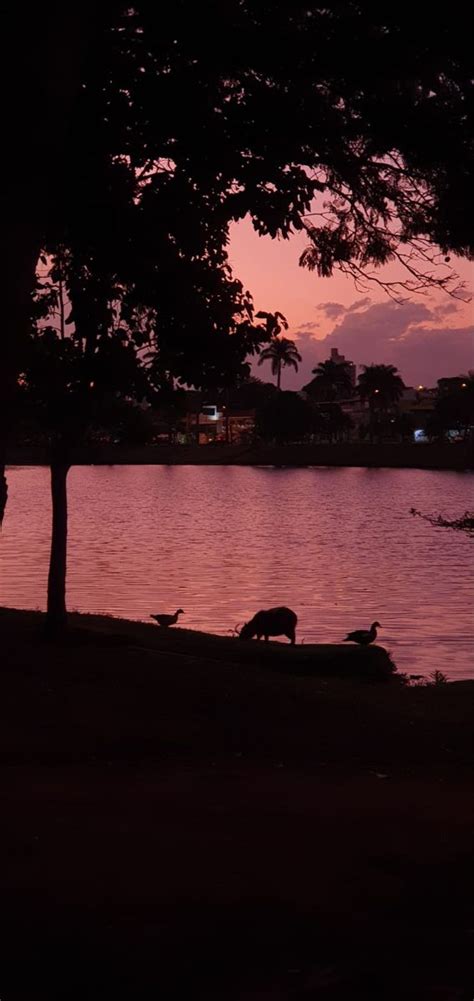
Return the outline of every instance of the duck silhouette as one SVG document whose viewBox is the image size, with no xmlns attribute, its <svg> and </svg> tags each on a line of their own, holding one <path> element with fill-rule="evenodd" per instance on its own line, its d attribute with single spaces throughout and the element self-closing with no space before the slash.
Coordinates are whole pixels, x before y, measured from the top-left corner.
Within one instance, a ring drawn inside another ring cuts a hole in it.
<svg viewBox="0 0 474 1001">
<path fill-rule="evenodd" d="M 345 637 L 344 642 L 350 641 L 365 646 L 374 642 L 377 636 L 377 627 L 381 628 L 380 622 L 376 621 L 372 623 L 372 624 L 369 630 L 357 630 L 350 633 Z"/>
<path fill-rule="evenodd" d="M 178 620 L 178 616 L 185 613 L 182 609 L 178 609 L 173 615 L 165 614 L 151 614 L 150 617 L 156 621 L 159 626 L 163 628 L 167 628 L 176 624 Z"/>
</svg>

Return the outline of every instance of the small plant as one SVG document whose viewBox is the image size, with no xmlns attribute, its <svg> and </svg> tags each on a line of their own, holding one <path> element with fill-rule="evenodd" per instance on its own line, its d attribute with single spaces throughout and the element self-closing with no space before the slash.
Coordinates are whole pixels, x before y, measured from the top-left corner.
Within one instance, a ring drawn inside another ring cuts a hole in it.
<svg viewBox="0 0 474 1001">
<path fill-rule="evenodd" d="M 396 674 L 395 679 L 400 685 L 405 686 L 410 686 L 411 682 L 410 677 L 406 672 L 401 672 L 397 671 Z"/>
<path fill-rule="evenodd" d="M 402 681 L 410 687 L 429 687 L 446 685 L 448 682 L 448 678 L 441 670 L 436 670 L 427 676 L 416 674 L 409 674 L 403 676 L 404 681 Z"/>
<path fill-rule="evenodd" d="M 427 683 L 434 685 L 435 686 L 440 686 L 444 685 L 448 683 L 448 678 L 441 670 L 436 670 L 429 675 L 431 681 Z"/>
</svg>

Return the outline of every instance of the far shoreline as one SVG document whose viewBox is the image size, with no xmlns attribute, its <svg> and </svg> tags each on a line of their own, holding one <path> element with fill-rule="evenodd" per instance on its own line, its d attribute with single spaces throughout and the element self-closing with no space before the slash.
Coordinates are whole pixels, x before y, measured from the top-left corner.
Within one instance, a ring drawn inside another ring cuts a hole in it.
<svg viewBox="0 0 474 1001">
<path fill-rule="evenodd" d="M 213 465 L 311 467 L 318 466 L 384 468 L 403 468 L 427 470 L 470 471 L 474 469 L 474 451 L 472 443 L 440 444 L 422 444 L 349 442 L 337 444 L 239 445 L 214 444 L 210 445 L 154 445 L 132 446 L 107 444 L 74 448 L 71 453 L 71 465 Z M 8 449 L 7 462 L 9 466 L 38 465 L 49 465 L 48 448 L 41 446 L 13 446 Z"/>
</svg>

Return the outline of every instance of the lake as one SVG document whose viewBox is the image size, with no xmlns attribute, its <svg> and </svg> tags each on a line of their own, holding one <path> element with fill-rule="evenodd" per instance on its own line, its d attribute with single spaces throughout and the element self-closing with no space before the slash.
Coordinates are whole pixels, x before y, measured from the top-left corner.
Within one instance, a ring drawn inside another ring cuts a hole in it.
<svg viewBox="0 0 474 1001">
<path fill-rule="evenodd" d="M 349 630 L 368 627 L 375 618 L 383 624 L 378 639 L 391 653 L 400 670 L 427 675 L 437 668 L 453 679 L 474 676 L 474 622 L 472 592 L 472 560 L 474 540 L 463 533 L 432 526 L 409 513 L 412 506 L 425 512 L 458 516 L 473 505 L 474 474 L 398 469 L 171 466 L 93 466 L 73 468 L 69 475 L 69 549 L 68 608 L 148 621 L 151 612 L 171 612 L 183 607 L 182 626 L 225 634 L 259 609 L 285 603 L 298 613 L 297 642 L 339 642 Z M 0 605 L 44 609 L 50 533 L 49 470 L 42 467 L 15 467 L 8 470 L 9 500 L 0 543 Z"/>
</svg>

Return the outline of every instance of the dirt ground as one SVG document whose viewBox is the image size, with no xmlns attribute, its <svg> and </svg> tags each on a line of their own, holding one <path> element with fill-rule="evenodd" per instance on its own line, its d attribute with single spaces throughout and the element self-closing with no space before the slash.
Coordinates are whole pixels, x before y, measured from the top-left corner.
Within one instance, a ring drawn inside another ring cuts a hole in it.
<svg viewBox="0 0 474 1001">
<path fill-rule="evenodd" d="M 67 999 L 228 999 L 232 1001 L 340 1001 L 354 998 L 423 1001 L 463 1001 L 473 996 L 470 964 L 474 941 L 472 869 L 472 701 L 474 681 L 427 688 L 405 688 L 395 680 L 375 681 L 369 677 L 336 677 L 337 662 L 325 670 L 322 662 L 289 662 L 290 650 L 265 651 L 230 640 L 220 642 L 181 630 L 162 635 L 154 626 L 74 616 L 71 634 L 54 643 L 44 638 L 39 614 L 1 611 L 0 770 L 2 814 L 0 829 L 0 998 L 4 1001 Z M 362 661 L 352 661 L 363 676 Z"/>
</svg>

